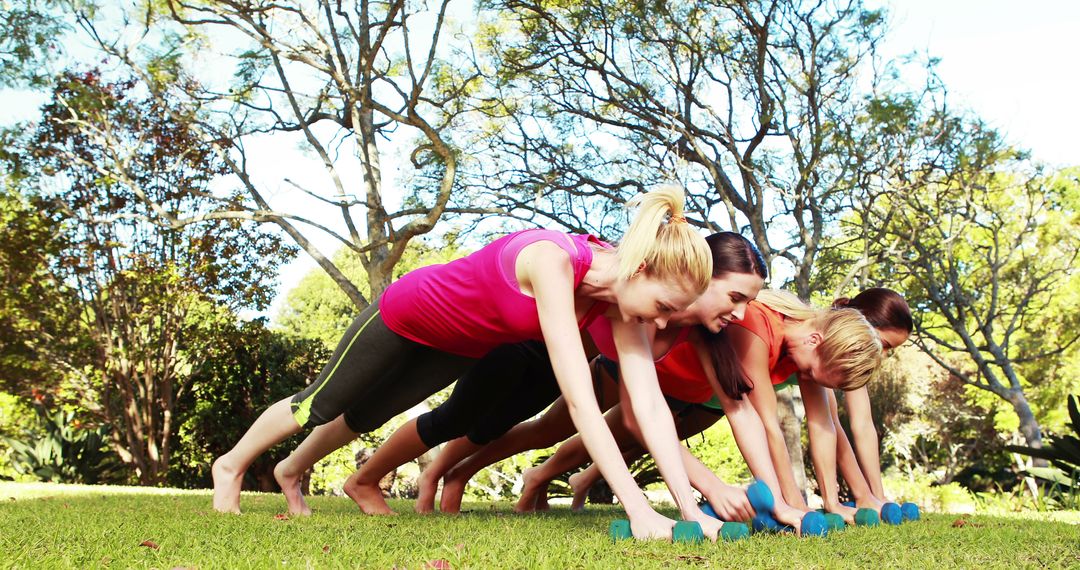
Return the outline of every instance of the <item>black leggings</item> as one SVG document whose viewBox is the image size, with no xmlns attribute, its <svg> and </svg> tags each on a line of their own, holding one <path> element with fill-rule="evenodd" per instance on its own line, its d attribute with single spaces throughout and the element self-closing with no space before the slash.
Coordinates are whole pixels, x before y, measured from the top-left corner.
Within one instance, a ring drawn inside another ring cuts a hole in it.
<svg viewBox="0 0 1080 570">
<path fill-rule="evenodd" d="M 474 444 L 483 445 L 500 437 L 514 426 L 536 415 L 557 399 L 560 393 L 545 346 L 542 342 L 530 341 L 501 346 L 491 351 L 458 380 L 448 400 L 433 410 L 418 417 L 417 428 L 420 438 L 427 446 L 432 447 L 464 435 Z"/>
<path fill-rule="evenodd" d="M 473 359 L 440 351 L 405 338 L 391 331 L 381 319 L 377 301 L 363 311 L 348 329 L 329 361 L 315 381 L 292 398 L 291 405 L 294 417 L 302 428 L 324 424 L 343 414 L 346 423 L 353 432 L 365 433 L 380 427 L 396 415 L 407 410 L 448 385 L 477 361 Z"/>
</svg>

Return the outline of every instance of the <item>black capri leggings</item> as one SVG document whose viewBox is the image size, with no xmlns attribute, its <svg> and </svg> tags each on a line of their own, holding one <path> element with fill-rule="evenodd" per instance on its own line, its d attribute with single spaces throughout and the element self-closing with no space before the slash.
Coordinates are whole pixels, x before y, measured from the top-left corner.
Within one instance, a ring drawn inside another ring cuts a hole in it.
<svg viewBox="0 0 1080 570">
<path fill-rule="evenodd" d="M 448 385 L 478 360 L 440 351 L 405 338 L 391 331 L 382 320 L 377 301 L 363 311 L 348 329 L 329 361 L 315 381 L 292 398 L 291 405 L 294 417 L 301 427 L 321 425 L 344 413 L 345 422 L 353 432 L 365 433 L 376 429 L 398 414 L 407 410 Z"/>
<path fill-rule="evenodd" d="M 433 410 L 418 417 L 417 422 L 418 434 L 425 445 L 432 447 L 465 435 L 472 443 L 483 445 L 498 438 L 519 423 L 532 417 L 556 400 L 560 393 L 545 346 L 541 341 L 529 341 L 522 343 L 503 345 L 491 351 L 458 380 L 448 400 Z"/>
</svg>

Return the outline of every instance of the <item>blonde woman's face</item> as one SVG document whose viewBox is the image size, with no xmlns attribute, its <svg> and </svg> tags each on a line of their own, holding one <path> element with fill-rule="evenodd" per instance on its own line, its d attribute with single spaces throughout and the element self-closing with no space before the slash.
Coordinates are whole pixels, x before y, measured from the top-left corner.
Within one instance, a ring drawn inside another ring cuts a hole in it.
<svg viewBox="0 0 1080 570">
<path fill-rule="evenodd" d="M 733 321 L 742 320 L 748 303 L 757 296 L 764 284 L 763 278 L 755 274 L 731 273 L 712 279 L 708 289 L 685 310 L 672 315 L 670 320 L 672 324 L 682 326 L 702 325 L 712 332 L 717 333 Z"/>
<path fill-rule="evenodd" d="M 805 337 L 802 341 L 788 347 L 789 355 L 798 369 L 800 375 L 826 388 L 837 389 L 843 384 L 844 379 L 842 373 L 833 367 L 825 365 L 819 355 L 817 349 L 822 339 L 820 333 L 815 332 Z"/>
<path fill-rule="evenodd" d="M 618 307 L 624 321 L 636 321 L 643 324 L 653 324 L 660 329 L 665 328 L 673 315 L 684 310 L 696 299 L 697 295 L 688 289 L 686 284 L 677 280 L 662 280 L 640 272 L 630 279 L 618 290 L 617 297 Z"/>
</svg>

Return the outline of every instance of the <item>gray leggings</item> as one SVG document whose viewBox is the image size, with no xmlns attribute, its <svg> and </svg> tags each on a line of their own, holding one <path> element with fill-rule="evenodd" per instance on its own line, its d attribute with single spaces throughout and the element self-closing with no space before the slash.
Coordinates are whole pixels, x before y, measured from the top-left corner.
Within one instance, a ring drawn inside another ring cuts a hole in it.
<svg viewBox="0 0 1080 570">
<path fill-rule="evenodd" d="M 391 331 L 382 320 L 377 300 L 358 316 L 346 332 L 329 361 L 315 381 L 292 398 L 291 405 L 294 417 L 302 428 L 325 424 L 343 413 L 346 424 L 356 433 L 366 433 L 384 425 L 388 420 L 414 406 L 451 383 L 475 363 L 475 359 L 443 352 L 405 338 Z"/>
</svg>

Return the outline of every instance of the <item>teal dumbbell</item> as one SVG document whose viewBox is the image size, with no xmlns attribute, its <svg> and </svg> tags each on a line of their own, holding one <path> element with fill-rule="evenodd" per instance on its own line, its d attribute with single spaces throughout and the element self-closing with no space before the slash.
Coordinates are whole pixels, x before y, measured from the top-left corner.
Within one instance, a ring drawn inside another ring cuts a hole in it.
<svg viewBox="0 0 1080 570">
<path fill-rule="evenodd" d="M 808 512 L 802 519 L 800 526 L 802 536 L 827 536 L 829 529 L 829 525 L 826 518 L 823 514 L 816 512 Z M 791 526 L 782 524 L 775 520 L 772 516 L 767 513 L 759 513 L 752 519 L 751 524 L 754 532 L 795 532 Z"/>
<path fill-rule="evenodd" d="M 834 513 L 825 513 L 824 515 L 830 532 L 842 530 L 846 527 L 846 523 L 841 515 Z"/>
<path fill-rule="evenodd" d="M 719 534 L 720 538 L 726 541 L 734 541 L 743 539 L 748 537 L 750 533 L 750 529 L 745 523 L 733 522 L 725 522 L 722 526 Z"/>
<path fill-rule="evenodd" d="M 699 523 L 695 521 L 678 521 L 673 528 L 672 538 L 673 542 L 680 543 L 699 543 L 704 541 L 704 533 Z"/>
<path fill-rule="evenodd" d="M 902 517 L 904 521 L 916 521 L 920 520 L 920 512 L 918 507 L 916 504 L 909 502 L 905 502 L 900 507 Z"/>
<path fill-rule="evenodd" d="M 779 524 L 769 513 L 763 512 L 755 515 L 751 521 L 751 527 L 754 533 L 760 533 L 765 532 L 774 533 L 786 531 L 794 531 L 790 526 Z"/>
<path fill-rule="evenodd" d="M 758 478 L 753 483 L 749 485 L 746 492 L 748 499 L 755 511 L 759 513 L 764 512 L 774 514 L 775 501 L 772 493 L 768 486 Z"/>
<path fill-rule="evenodd" d="M 825 516 L 830 533 L 834 530 L 842 530 L 846 527 L 846 523 L 841 515 L 834 513 L 828 513 L 824 508 L 820 508 L 815 511 Z"/>
<path fill-rule="evenodd" d="M 866 508 L 859 508 L 854 519 L 857 526 L 877 526 L 880 522 L 879 515 L 874 509 Z"/>
<path fill-rule="evenodd" d="M 899 525 L 902 521 L 902 510 L 900 506 L 892 502 L 887 502 L 882 507 L 880 515 L 881 520 L 886 523 L 892 525 Z"/>
<path fill-rule="evenodd" d="M 633 538 L 630 522 L 625 519 L 618 519 L 611 522 L 609 526 L 609 536 L 614 543 L 620 540 L 625 540 Z"/>
<path fill-rule="evenodd" d="M 829 530 L 829 526 L 826 517 L 820 513 L 814 512 L 809 512 L 802 518 L 801 525 L 801 532 L 802 536 L 826 536 Z"/>
</svg>

